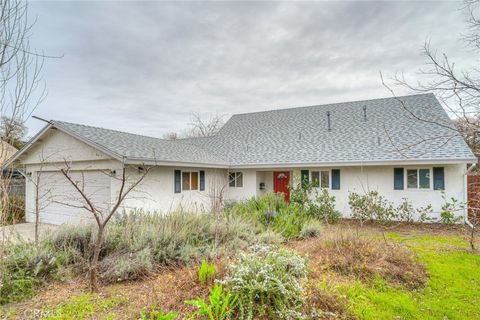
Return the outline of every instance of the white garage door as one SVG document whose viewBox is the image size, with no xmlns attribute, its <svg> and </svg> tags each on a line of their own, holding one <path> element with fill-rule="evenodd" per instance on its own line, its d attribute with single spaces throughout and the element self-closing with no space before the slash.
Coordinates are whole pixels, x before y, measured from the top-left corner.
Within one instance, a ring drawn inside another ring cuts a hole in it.
<svg viewBox="0 0 480 320">
<path fill-rule="evenodd" d="M 62 173 L 58 171 L 52 172 L 40 172 L 39 190 L 39 208 L 40 213 L 39 217 L 41 222 L 50 224 L 77 223 L 93 221 L 93 216 L 90 212 L 83 208 L 86 204 L 81 195 Z M 107 173 L 100 171 L 71 171 L 69 175 L 75 181 L 88 197 L 94 205 L 104 211 L 109 209 L 111 197 L 110 190 L 110 177 Z"/>
</svg>

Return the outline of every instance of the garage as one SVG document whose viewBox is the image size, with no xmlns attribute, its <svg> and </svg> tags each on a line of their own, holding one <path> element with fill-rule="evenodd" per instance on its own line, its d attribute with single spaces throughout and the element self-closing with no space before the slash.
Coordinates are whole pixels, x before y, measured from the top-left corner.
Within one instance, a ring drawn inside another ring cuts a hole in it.
<svg viewBox="0 0 480 320">
<path fill-rule="evenodd" d="M 93 214 L 84 208 L 86 204 L 81 195 L 60 171 L 39 171 L 38 196 L 39 202 L 40 222 L 59 225 L 66 223 L 72 224 L 76 223 L 93 222 Z M 86 194 L 95 207 L 99 208 L 103 212 L 109 208 L 111 199 L 111 177 L 107 172 L 96 170 L 71 171 L 69 175 Z"/>
</svg>

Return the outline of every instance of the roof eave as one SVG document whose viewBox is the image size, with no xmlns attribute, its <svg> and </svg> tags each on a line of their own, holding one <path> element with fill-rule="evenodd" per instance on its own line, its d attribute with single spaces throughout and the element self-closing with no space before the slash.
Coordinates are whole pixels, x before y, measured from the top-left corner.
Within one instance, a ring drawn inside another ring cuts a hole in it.
<svg viewBox="0 0 480 320">
<path fill-rule="evenodd" d="M 383 166 L 406 165 L 425 165 L 462 164 L 476 163 L 479 160 L 475 158 L 463 158 L 459 159 L 415 159 L 393 160 L 388 160 L 354 161 L 327 162 L 295 163 L 276 163 L 254 164 L 232 164 L 230 168 L 237 169 L 272 168 L 300 168 L 323 167 L 336 167 L 359 166 Z"/>
<path fill-rule="evenodd" d="M 216 163 L 198 162 L 190 162 L 178 161 L 164 160 L 141 158 L 129 157 L 125 159 L 125 164 L 136 164 L 140 165 L 159 166 L 183 167 L 193 167 L 212 168 L 227 169 L 231 166 L 227 164 Z"/>
</svg>

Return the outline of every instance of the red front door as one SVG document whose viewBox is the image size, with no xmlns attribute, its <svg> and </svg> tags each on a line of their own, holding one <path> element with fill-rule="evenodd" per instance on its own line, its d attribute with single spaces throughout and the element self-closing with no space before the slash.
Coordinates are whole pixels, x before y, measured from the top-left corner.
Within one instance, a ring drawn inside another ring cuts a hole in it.
<svg viewBox="0 0 480 320">
<path fill-rule="evenodd" d="M 283 172 L 273 172 L 273 178 L 274 192 L 277 193 L 283 193 L 285 198 L 285 201 L 288 202 L 290 197 L 289 185 L 290 177 L 290 172 L 286 171 L 281 171 Z"/>
</svg>

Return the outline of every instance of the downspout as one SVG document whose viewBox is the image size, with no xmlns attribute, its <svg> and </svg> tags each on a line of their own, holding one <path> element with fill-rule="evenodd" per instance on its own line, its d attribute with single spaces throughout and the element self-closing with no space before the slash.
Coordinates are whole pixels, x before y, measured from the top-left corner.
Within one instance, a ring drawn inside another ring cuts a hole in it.
<svg viewBox="0 0 480 320">
<path fill-rule="evenodd" d="M 474 226 L 468 218 L 468 175 L 477 165 L 477 163 L 475 163 L 467 169 L 464 174 L 464 204 L 465 202 L 464 209 L 464 221 L 466 225 L 473 229 L 475 227 Z"/>
</svg>

